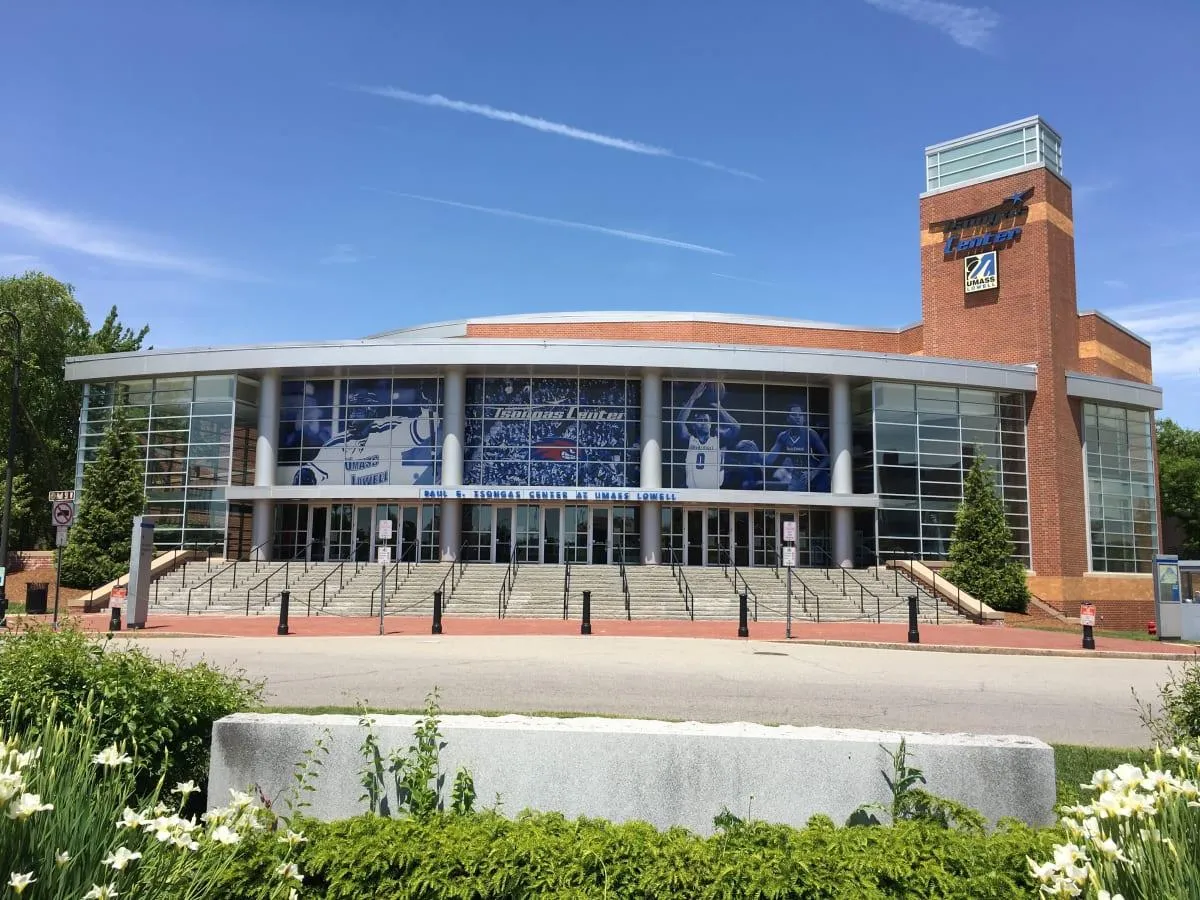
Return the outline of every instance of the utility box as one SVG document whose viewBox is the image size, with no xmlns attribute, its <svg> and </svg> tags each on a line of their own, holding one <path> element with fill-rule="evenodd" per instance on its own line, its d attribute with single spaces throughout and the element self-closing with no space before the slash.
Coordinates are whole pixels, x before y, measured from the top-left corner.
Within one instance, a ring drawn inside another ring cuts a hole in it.
<svg viewBox="0 0 1200 900">
<path fill-rule="evenodd" d="M 128 591 L 125 603 L 126 627 L 132 629 L 144 628 L 148 612 L 150 585 L 152 578 L 151 566 L 153 561 L 155 524 L 153 518 L 138 516 L 133 519 L 132 537 Z"/>
</svg>

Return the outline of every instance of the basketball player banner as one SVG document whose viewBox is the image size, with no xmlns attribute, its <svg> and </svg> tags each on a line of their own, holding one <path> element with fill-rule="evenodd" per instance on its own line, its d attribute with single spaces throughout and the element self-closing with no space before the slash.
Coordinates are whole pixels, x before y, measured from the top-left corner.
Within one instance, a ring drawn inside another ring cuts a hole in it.
<svg viewBox="0 0 1200 900">
<path fill-rule="evenodd" d="M 429 485 L 438 483 L 440 475 L 441 417 L 440 379 L 373 378 L 286 382 L 282 385 L 276 484 L 304 486 L 336 485 Z"/>
<path fill-rule="evenodd" d="M 822 386 L 678 381 L 666 383 L 663 436 L 669 453 L 665 454 L 664 486 L 697 490 L 781 491 L 804 493 L 826 493 L 830 491 L 830 458 L 828 448 L 829 391 Z"/>
</svg>

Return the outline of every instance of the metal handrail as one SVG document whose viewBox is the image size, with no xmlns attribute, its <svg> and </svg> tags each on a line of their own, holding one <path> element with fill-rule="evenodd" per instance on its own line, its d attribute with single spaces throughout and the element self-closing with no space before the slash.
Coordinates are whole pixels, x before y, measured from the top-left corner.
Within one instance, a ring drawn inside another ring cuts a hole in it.
<svg viewBox="0 0 1200 900">
<path fill-rule="evenodd" d="M 245 561 L 251 561 L 255 562 L 255 575 L 258 571 L 258 564 L 260 561 L 266 563 L 270 560 L 259 560 L 256 552 L 270 545 L 272 541 L 269 539 L 251 547 L 249 555 Z"/>
<path fill-rule="evenodd" d="M 346 565 L 346 561 L 342 561 L 337 567 L 329 572 L 320 582 L 309 589 L 307 596 L 307 601 L 308 615 L 311 616 L 312 595 L 319 586 L 322 591 L 321 607 L 323 608 L 327 605 L 326 586 L 330 578 L 335 574 L 339 574 L 339 592 L 343 589 L 345 584 L 344 571 Z"/>
<path fill-rule="evenodd" d="M 195 590 L 208 584 L 207 606 L 211 607 L 213 583 L 218 578 L 224 573 L 231 570 L 233 574 L 232 581 L 234 586 L 236 586 L 236 573 L 239 560 L 234 560 L 226 565 L 210 576 L 197 584 L 188 589 L 187 604 L 186 603 L 185 615 L 190 615 L 190 611 L 192 603 L 192 597 Z"/>
<path fill-rule="evenodd" d="M 399 578 L 399 569 L 401 565 L 406 565 L 406 581 L 408 574 L 411 572 L 412 562 L 402 563 L 398 561 L 390 564 L 392 570 L 385 569 L 383 574 L 380 580 L 381 584 L 385 584 L 389 574 L 394 578 L 394 591 L 398 589 L 400 583 Z M 372 590 L 369 597 L 370 610 L 369 615 L 374 615 L 374 599 L 376 594 L 379 590 L 379 586 L 375 586 Z M 386 597 L 381 597 L 381 603 L 386 604 Z"/>
<path fill-rule="evenodd" d="M 733 565 L 733 578 L 732 580 L 735 593 L 738 593 L 738 580 L 740 577 L 743 590 L 754 601 L 753 612 L 753 617 L 754 621 L 758 622 L 758 600 L 756 592 L 750 586 L 743 573 L 740 572 L 735 562 Z"/>
<path fill-rule="evenodd" d="M 508 565 L 506 569 L 498 595 L 498 618 L 503 618 L 506 614 L 508 602 L 511 595 L 512 588 L 515 581 L 517 566 L 517 558 L 514 552 L 510 557 Z"/>
<path fill-rule="evenodd" d="M 624 596 L 625 609 L 627 616 L 627 621 L 631 621 L 631 614 L 630 593 L 629 589 L 626 569 L 623 559 L 618 559 L 620 577 L 622 582 L 622 589 Z"/>
<path fill-rule="evenodd" d="M 920 583 L 912 571 L 911 564 L 915 562 L 925 563 L 911 554 L 893 554 L 890 558 L 895 580 L 895 592 L 899 596 L 898 579 L 902 571 L 906 580 L 916 590 L 919 598 L 922 591 L 929 593 L 929 587 Z M 961 587 L 938 575 L 935 569 L 928 566 L 932 581 L 932 592 L 930 596 L 934 604 L 935 614 L 935 624 L 940 624 L 940 613 L 941 595 L 949 599 L 951 595 L 950 591 L 939 587 L 938 582 L 939 578 L 953 589 L 954 603 L 960 614 L 964 613 L 961 598 Z M 909 562 L 910 566 L 906 570 L 895 564 L 899 561 Z M 982 624 L 983 618 L 981 613 L 972 617 L 977 623 Z"/>
<path fill-rule="evenodd" d="M 685 609 L 688 613 L 690 621 L 694 621 L 695 606 L 694 595 L 686 579 L 682 562 L 677 562 L 677 554 L 675 548 L 671 548 L 669 559 L 672 574 L 675 578 L 677 586 L 685 603 Z"/>
<path fill-rule="evenodd" d="M 570 559 L 565 559 L 565 566 L 563 592 L 563 619 L 566 620 L 569 616 L 569 598 L 571 574 L 571 563 Z"/>
<path fill-rule="evenodd" d="M 442 611 L 444 613 L 449 600 L 457 586 L 458 578 L 456 574 L 459 568 L 458 563 L 452 563 L 439 585 L 434 592 L 441 592 L 442 596 Z M 446 590 L 446 584 L 448 580 L 450 583 L 450 589 L 448 593 Z"/>
</svg>

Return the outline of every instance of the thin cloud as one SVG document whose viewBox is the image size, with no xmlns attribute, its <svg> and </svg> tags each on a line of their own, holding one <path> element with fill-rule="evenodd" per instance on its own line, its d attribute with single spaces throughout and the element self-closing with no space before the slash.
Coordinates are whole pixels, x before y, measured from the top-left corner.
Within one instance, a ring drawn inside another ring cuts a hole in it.
<svg viewBox="0 0 1200 900">
<path fill-rule="evenodd" d="M 0 194 L 0 226 L 20 231 L 37 242 L 114 263 L 154 269 L 167 270 L 200 277 L 255 281 L 253 277 L 211 261 L 164 252 L 142 243 L 137 239 L 105 227 L 84 222 L 67 214 L 48 211 Z"/>
<path fill-rule="evenodd" d="M 338 265 L 355 264 L 369 258 L 358 253 L 352 244 L 336 244 L 332 251 L 328 254 L 320 259 L 321 265 Z"/>
<path fill-rule="evenodd" d="M 899 15 L 921 24 L 930 26 L 947 35 L 956 43 L 969 49 L 984 50 L 989 43 L 993 32 L 1000 24 L 1000 16 L 990 8 L 966 6 L 941 0 L 865 0 L 871 5 L 881 10 Z"/>
<path fill-rule="evenodd" d="M 1161 375 L 1200 377 L 1200 298 L 1170 302 L 1139 304 L 1113 310 L 1105 314 L 1151 342 L 1153 355 L 1153 368 L 1156 376 Z"/>
<path fill-rule="evenodd" d="M 716 272 L 709 273 L 714 277 L 734 281 L 765 287 L 777 288 L 781 286 L 771 282 Z"/>
<path fill-rule="evenodd" d="M 1118 183 L 1115 179 L 1108 178 L 1092 182 L 1083 182 L 1075 184 L 1072 192 L 1073 198 L 1078 200 L 1087 199 L 1095 195 L 1109 191 L 1117 187 Z"/>
<path fill-rule="evenodd" d="M 543 132 L 637 154 L 673 159 L 755 181 L 763 181 L 761 177 L 749 172 L 703 159 L 680 155 L 667 148 L 587 130 L 537 117 L 486 105 L 451 99 L 439 94 L 422 94 L 388 86 L 357 86 L 353 90 L 376 96 L 479 116 L 496 121 L 513 124 Z"/>
<path fill-rule="evenodd" d="M 0 266 L 14 266 L 31 265 L 38 262 L 38 257 L 27 254 L 0 254 Z"/>
<path fill-rule="evenodd" d="M 1102 283 L 1107 287 L 1118 290 L 1123 290 L 1128 288 L 1127 282 L 1119 279 L 1106 279 Z"/>
<path fill-rule="evenodd" d="M 558 227 L 599 233 L 628 240 L 719 256 L 732 256 L 729 252 L 706 246 L 637 232 L 525 213 L 513 210 L 489 207 L 404 192 L 384 191 L 388 195 L 434 204 Z"/>
</svg>

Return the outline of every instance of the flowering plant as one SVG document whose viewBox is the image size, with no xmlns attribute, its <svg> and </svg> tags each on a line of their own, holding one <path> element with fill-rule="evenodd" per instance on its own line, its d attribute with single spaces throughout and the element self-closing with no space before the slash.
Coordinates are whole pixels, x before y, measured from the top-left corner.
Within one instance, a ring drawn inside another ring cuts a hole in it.
<svg viewBox="0 0 1200 900">
<path fill-rule="evenodd" d="M 41 725 L 20 735 L 12 725 L 0 731 L 0 855 L 7 868 L 7 892 L 26 898 L 55 898 L 61 900 L 130 900 L 170 896 L 192 900 L 219 896 L 224 875 L 241 860 L 245 838 L 276 828 L 279 820 L 245 793 L 234 792 L 228 804 L 197 817 L 183 816 L 189 796 L 198 790 L 191 780 L 164 792 L 161 781 L 149 795 L 137 798 L 139 762 L 118 745 L 98 747 L 95 715 L 88 709 L 75 711 L 64 725 L 54 704 L 49 704 L 38 719 Z M 304 877 L 293 858 L 305 836 L 289 829 L 284 837 L 269 844 L 275 849 L 263 874 L 264 896 L 298 898 Z M 14 715 L 9 722 L 24 721 Z"/>
<path fill-rule="evenodd" d="M 1054 847 L 1052 859 L 1043 863 L 1028 861 L 1043 896 L 1095 900 L 1133 900 L 1137 898 L 1200 898 L 1200 753 L 1186 746 L 1154 751 L 1154 768 L 1147 771 L 1129 764 L 1095 772 L 1090 784 L 1081 786 L 1097 794 L 1092 803 L 1064 807 L 1061 823 L 1070 841 Z"/>
</svg>

